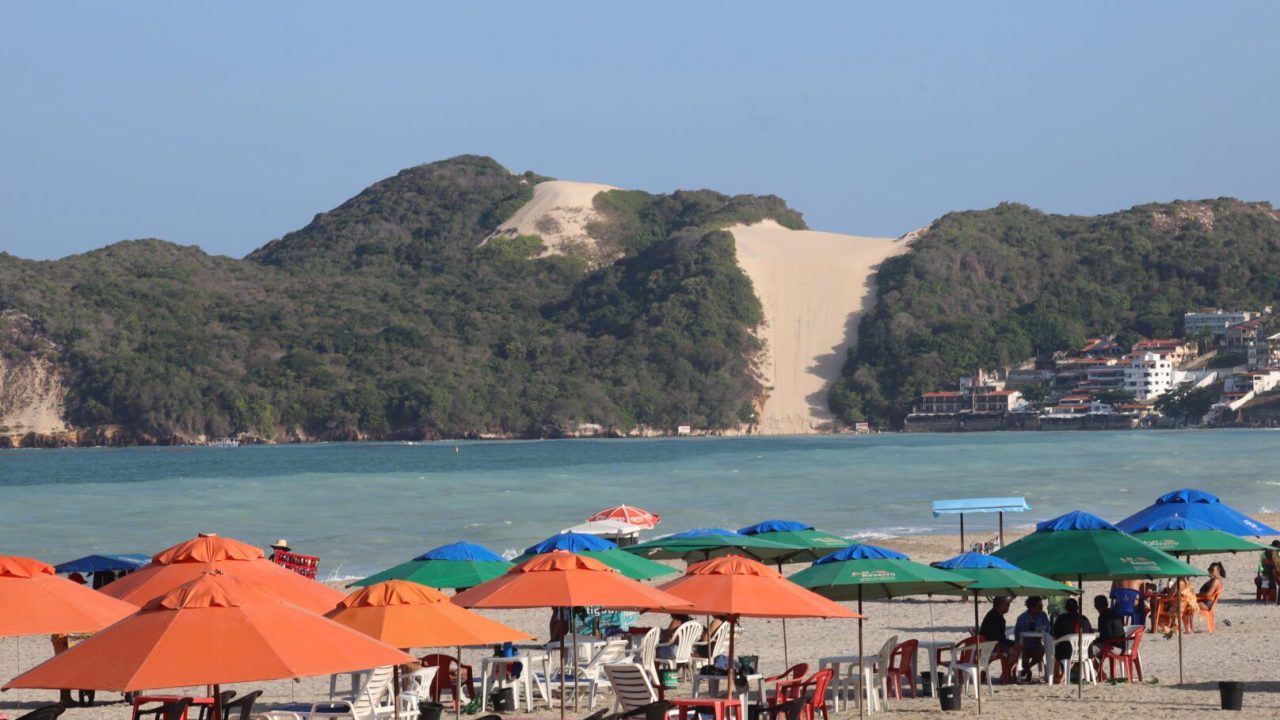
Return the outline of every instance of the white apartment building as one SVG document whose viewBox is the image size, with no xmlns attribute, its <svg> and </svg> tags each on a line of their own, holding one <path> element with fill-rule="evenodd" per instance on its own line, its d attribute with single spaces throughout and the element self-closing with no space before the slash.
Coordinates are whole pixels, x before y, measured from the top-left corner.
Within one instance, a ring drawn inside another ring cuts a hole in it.
<svg viewBox="0 0 1280 720">
<path fill-rule="evenodd" d="M 1137 400 L 1142 401 L 1152 400 L 1169 391 L 1174 385 L 1174 374 L 1173 363 L 1169 357 L 1154 353 L 1141 353 L 1130 357 L 1128 366 L 1125 370 L 1125 389 L 1133 392 Z"/>
<path fill-rule="evenodd" d="M 1247 311 L 1226 311 L 1219 309 L 1214 311 L 1204 312 L 1188 312 L 1184 314 L 1184 338 L 1195 338 L 1203 334 L 1216 338 L 1222 336 L 1228 327 L 1242 323 L 1259 316 L 1259 313 Z"/>
</svg>

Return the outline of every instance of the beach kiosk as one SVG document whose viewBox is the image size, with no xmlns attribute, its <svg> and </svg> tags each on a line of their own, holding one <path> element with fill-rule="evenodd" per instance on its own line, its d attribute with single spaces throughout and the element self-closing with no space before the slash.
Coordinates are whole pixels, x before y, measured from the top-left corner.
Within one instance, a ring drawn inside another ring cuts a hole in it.
<svg viewBox="0 0 1280 720">
<path fill-rule="evenodd" d="M 960 550 L 964 553 L 967 549 L 965 542 L 965 513 L 998 513 L 998 534 L 1000 545 L 1004 546 L 1003 523 L 1003 514 L 1007 512 L 1023 512 L 1031 509 L 1024 497 L 1000 497 L 998 498 L 976 498 L 933 501 L 932 509 L 933 517 L 937 518 L 943 515 L 960 515 Z"/>
</svg>

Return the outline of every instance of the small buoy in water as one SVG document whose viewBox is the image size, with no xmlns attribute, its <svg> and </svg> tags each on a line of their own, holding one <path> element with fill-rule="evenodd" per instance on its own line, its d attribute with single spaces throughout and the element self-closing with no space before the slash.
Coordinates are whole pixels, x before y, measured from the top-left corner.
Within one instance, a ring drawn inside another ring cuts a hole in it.
<svg viewBox="0 0 1280 720">
<path fill-rule="evenodd" d="M 453 450 L 455 454 L 459 453 L 460 452 L 460 448 L 458 446 L 454 446 Z"/>
</svg>

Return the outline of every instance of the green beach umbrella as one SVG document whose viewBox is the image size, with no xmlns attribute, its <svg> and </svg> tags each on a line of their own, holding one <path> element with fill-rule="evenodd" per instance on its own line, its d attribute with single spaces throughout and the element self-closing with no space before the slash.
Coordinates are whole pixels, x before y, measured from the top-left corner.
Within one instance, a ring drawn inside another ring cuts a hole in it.
<svg viewBox="0 0 1280 720">
<path fill-rule="evenodd" d="M 1003 597 L 1019 595 L 1059 595 L 1080 593 L 1078 589 L 1021 569 L 1000 558 L 979 553 L 966 552 L 948 560 L 932 563 L 932 567 L 944 569 L 972 579 L 972 583 L 959 592 L 971 594 L 973 599 L 975 633 L 980 629 L 978 596 Z M 977 698 L 979 714 L 981 713 L 981 693 L 979 684 Z"/>
<path fill-rule="evenodd" d="M 1170 517 L 1160 519 L 1148 524 L 1142 529 L 1131 532 L 1133 536 L 1147 545 L 1173 555 L 1193 555 L 1244 552 L 1265 550 L 1265 546 L 1221 530 L 1206 522 L 1185 517 Z"/>
<path fill-rule="evenodd" d="M 1207 574 L 1168 554 L 1145 544 L 1139 539 L 1094 515 L 1079 511 L 1075 511 L 1037 524 L 1036 531 L 996 551 L 995 555 L 1021 568 L 1053 579 L 1077 581 L 1082 587 L 1085 580 L 1114 580 L 1192 577 Z M 1178 621 L 1180 684 L 1182 679 L 1181 621 Z"/>
<path fill-rule="evenodd" d="M 623 548 L 627 552 L 656 560 L 667 559 L 680 559 L 690 563 L 731 554 L 739 555 L 764 562 L 778 561 L 805 548 L 781 543 L 720 528 L 698 528 Z"/>
<path fill-rule="evenodd" d="M 406 562 L 357 581 L 349 586 L 364 587 L 391 579 L 400 579 L 439 589 L 456 589 L 473 587 L 505 574 L 512 567 L 512 563 L 505 561 L 499 556 L 480 546 L 464 542 L 457 542 L 433 549 Z"/>
<path fill-rule="evenodd" d="M 789 577 L 791 581 L 830 599 L 840 601 L 857 600 L 859 615 L 862 611 L 863 600 L 878 599 L 945 592 L 951 595 L 974 582 L 970 578 L 911 561 L 905 554 L 872 545 L 859 544 L 847 547 L 818 559 L 808 568 Z M 860 617 L 858 643 L 859 677 L 863 675 L 862 659 L 864 655 L 863 621 Z M 865 703 L 859 702 L 860 716 Z"/>
<path fill-rule="evenodd" d="M 556 535 L 526 549 L 524 555 L 517 559 L 517 563 L 523 563 L 538 555 L 560 550 L 572 552 L 593 558 L 614 569 L 628 578 L 641 581 L 678 573 L 676 569 L 643 557 L 623 551 L 614 543 L 598 536 L 580 533 L 565 532 Z"/>
<path fill-rule="evenodd" d="M 785 558 L 782 562 L 810 562 L 838 550 L 854 544 L 850 540 L 814 528 L 803 523 L 788 520 L 770 519 L 739 529 L 739 533 L 793 546 L 801 549 Z"/>
</svg>

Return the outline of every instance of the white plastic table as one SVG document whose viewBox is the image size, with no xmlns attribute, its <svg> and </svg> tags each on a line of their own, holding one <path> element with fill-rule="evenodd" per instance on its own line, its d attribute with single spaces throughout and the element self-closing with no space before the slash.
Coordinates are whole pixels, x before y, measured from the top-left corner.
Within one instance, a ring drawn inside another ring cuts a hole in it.
<svg viewBox="0 0 1280 720">
<path fill-rule="evenodd" d="M 944 650 L 954 645 L 955 641 L 939 640 L 928 641 L 924 640 L 918 640 L 917 653 L 922 650 L 927 652 L 930 669 L 930 695 L 937 697 L 938 675 L 938 659 L 939 651 Z"/>
<path fill-rule="evenodd" d="M 1052 656 L 1054 644 L 1054 640 L 1052 636 L 1049 632 L 1033 631 L 1025 631 L 1019 634 L 1019 640 L 1039 640 L 1046 656 L 1042 662 L 1042 673 L 1047 682 L 1051 682 L 1051 665 L 1054 661 Z"/>
<path fill-rule="evenodd" d="M 859 656 L 848 655 L 819 658 L 819 669 L 830 667 L 833 671 L 834 703 L 835 711 L 840 713 L 840 702 L 844 699 L 844 708 L 848 710 L 847 686 L 848 680 L 842 672 L 842 665 L 849 665 L 851 670 L 859 664 Z M 878 695 L 871 682 L 874 677 L 874 666 L 880 659 L 880 655 L 861 656 L 863 668 L 861 684 L 868 712 L 872 712 L 879 704 Z"/>
<path fill-rule="evenodd" d="M 515 704 L 519 706 L 521 688 L 523 684 L 523 693 L 527 712 L 533 713 L 533 690 L 535 681 L 533 663 L 538 662 L 542 663 L 542 677 L 549 677 L 550 656 L 545 652 L 531 650 L 526 653 L 510 657 L 482 657 L 482 684 L 481 695 L 483 702 L 488 703 L 491 680 L 501 684 L 511 679 L 511 664 L 523 663 L 524 667 L 520 675 L 512 685 L 516 691 Z M 545 700 L 551 696 L 546 688 L 538 687 Z M 500 671 L 502 678 L 497 677 Z"/>
</svg>

